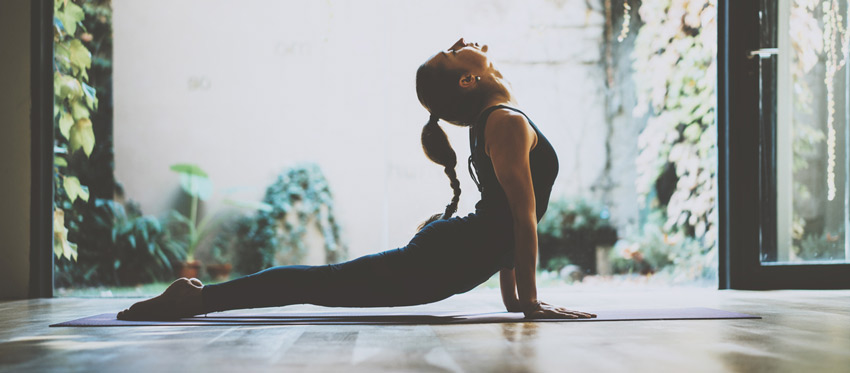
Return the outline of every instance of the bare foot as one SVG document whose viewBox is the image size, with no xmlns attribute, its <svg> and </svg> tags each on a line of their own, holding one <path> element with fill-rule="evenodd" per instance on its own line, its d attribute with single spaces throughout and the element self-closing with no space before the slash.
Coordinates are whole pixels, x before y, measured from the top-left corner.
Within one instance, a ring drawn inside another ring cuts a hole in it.
<svg viewBox="0 0 850 373">
<path fill-rule="evenodd" d="M 146 300 L 135 303 L 129 308 L 122 311 L 117 314 L 117 318 L 121 320 L 175 320 L 180 318 L 193 316 L 203 312 L 201 293 L 203 285 L 199 280 L 195 278 L 189 279 L 184 277 L 176 280 L 159 296 Z"/>
</svg>

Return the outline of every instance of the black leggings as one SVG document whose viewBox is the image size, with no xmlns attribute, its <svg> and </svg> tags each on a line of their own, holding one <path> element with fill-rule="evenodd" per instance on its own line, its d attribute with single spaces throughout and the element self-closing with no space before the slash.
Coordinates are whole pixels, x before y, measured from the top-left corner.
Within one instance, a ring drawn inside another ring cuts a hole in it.
<svg viewBox="0 0 850 373">
<path fill-rule="evenodd" d="M 205 313 L 235 309 L 281 306 L 296 304 L 310 304 L 333 307 L 381 307 L 414 305 L 435 302 L 472 289 L 489 278 L 500 269 L 509 249 L 505 244 L 504 229 L 475 214 L 433 222 L 417 233 L 409 243 L 404 247 L 358 258 L 344 263 L 315 266 L 278 266 L 223 283 L 203 286 L 202 296 Z"/>
</svg>

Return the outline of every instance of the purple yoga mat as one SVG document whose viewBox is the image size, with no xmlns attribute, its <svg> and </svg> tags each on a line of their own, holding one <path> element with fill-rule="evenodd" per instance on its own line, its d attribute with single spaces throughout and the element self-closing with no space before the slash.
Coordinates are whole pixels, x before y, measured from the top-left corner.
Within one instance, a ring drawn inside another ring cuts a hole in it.
<svg viewBox="0 0 850 373">
<path fill-rule="evenodd" d="M 270 325 L 368 325 L 455 324 L 528 322 L 521 313 L 510 313 L 506 312 L 473 314 L 458 312 L 423 313 L 395 312 L 368 313 L 352 312 L 320 312 L 318 313 L 275 313 L 250 315 L 230 314 L 214 314 L 171 321 L 125 321 L 116 319 L 116 313 L 106 313 L 51 325 L 53 327 L 153 326 L 197 326 Z M 579 322 L 612 321 L 675 320 L 738 319 L 760 319 L 761 317 L 752 315 L 708 308 L 674 308 L 672 309 L 641 309 L 586 311 L 597 314 L 597 318 L 587 319 L 560 319 L 530 320 L 534 322 Z"/>
</svg>

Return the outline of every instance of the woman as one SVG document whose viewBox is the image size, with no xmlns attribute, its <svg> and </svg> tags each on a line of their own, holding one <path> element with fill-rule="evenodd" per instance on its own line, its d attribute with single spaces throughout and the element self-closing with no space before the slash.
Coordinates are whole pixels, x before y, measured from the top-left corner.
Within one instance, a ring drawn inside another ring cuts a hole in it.
<svg viewBox="0 0 850 373">
<path fill-rule="evenodd" d="M 597 315 L 549 305 L 537 299 L 535 274 L 537 258 L 536 224 L 544 214 L 558 169 L 557 157 L 550 143 L 527 117 L 517 109 L 509 85 L 488 59 L 486 46 L 466 42 L 461 38 L 447 50 L 439 52 L 418 68 L 416 79 L 417 94 L 421 104 L 432 114 L 422 133 L 422 146 L 428 158 L 444 167 L 455 195 L 443 213 L 432 216 L 405 247 L 365 256 L 345 263 L 320 266 L 279 266 L 224 283 L 204 286 L 196 279 L 179 278 L 158 297 L 137 303 L 116 315 L 125 320 L 170 319 L 232 309 L 280 306 L 305 303 L 339 307 L 370 307 L 414 305 L 434 302 L 470 290 L 499 271 L 503 302 L 508 312 L 523 312 L 527 318 L 589 318 Z M 482 193 L 475 212 L 463 217 L 454 217 L 461 191 L 455 170 L 456 156 L 438 119 L 470 128 L 470 148 L 469 171 Z"/>
</svg>

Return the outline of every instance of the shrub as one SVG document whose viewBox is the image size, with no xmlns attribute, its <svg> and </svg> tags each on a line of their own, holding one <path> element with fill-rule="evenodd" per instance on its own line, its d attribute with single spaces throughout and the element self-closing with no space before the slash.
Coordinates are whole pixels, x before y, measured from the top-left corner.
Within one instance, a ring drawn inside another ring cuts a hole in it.
<svg viewBox="0 0 850 373">
<path fill-rule="evenodd" d="M 839 229 L 835 234 L 825 232 L 819 235 L 815 234 L 807 234 L 793 249 L 797 260 L 835 260 L 844 259 L 844 246 L 845 242 L 843 229 Z"/>
<path fill-rule="evenodd" d="M 716 258 L 712 254 L 716 252 L 711 246 L 707 247 L 702 240 L 690 236 L 682 232 L 668 232 L 664 230 L 664 217 L 662 211 L 655 211 L 647 217 L 647 221 L 636 234 L 619 240 L 611 254 L 611 260 L 614 272 L 619 274 L 630 273 L 652 274 L 661 272 L 670 277 L 672 283 L 701 280 L 713 278 L 716 272 Z"/>
<path fill-rule="evenodd" d="M 258 209 L 254 216 L 244 217 L 238 221 L 236 247 L 239 252 L 236 270 L 242 273 L 250 273 L 276 265 L 299 263 L 307 253 L 303 238 L 310 226 L 317 228 L 324 238 L 324 246 L 326 261 L 330 263 L 342 260 L 346 255 L 346 249 L 340 242 L 340 229 L 334 214 L 333 198 L 327 181 L 318 165 L 311 163 L 306 163 L 294 166 L 284 171 L 273 184 L 268 187 L 264 196 L 262 208 Z M 294 214 L 295 219 L 294 223 L 287 219 L 288 214 Z M 279 263 L 276 258 L 279 256 L 286 258 Z"/>
<path fill-rule="evenodd" d="M 546 214 L 538 225 L 538 242 L 540 263 L 545 270 L 557 270 L 556 266 L 564 262 L 556 258 L 566 258 L 568 262 L 578 265 L 587 273 L 595 272 L 595 246 L 600 245 L 613 245 L 616 241 L 616 229 L 609 223 L 610 215 L 607 208 L 599 204 L 580 199 L 561 199 L 550 202 Z"/>
<path fill-rule="evenodd" d="M 185 254 L 171 249 L 165 243 L 169 238 L 162 225 L 155 217 L 143 215 L 137 205 L 131 202 L 125 205 L 108 199 L 96 199 L 91 203 L 84 204 L 80 203 L 74 208 L 75 214 L 66 223 L 69 227 L 69 241 L 76 242 L 79 255 L 76 262 L 63 257 L 56 260 L 56 286 L 62 287 L 88 285 L 131 285 L 159 280 L 169 280 L 173 275 L 173 264 L 179 261 Z"/>
</svg>

